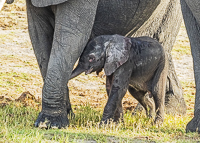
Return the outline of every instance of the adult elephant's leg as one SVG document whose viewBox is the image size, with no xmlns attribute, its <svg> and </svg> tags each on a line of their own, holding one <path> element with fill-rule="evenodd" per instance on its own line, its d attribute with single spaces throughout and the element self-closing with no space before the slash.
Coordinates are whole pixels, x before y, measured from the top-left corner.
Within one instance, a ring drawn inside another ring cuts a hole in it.
<svg viewBox="0 0 200 143">
<path fill-rule="evenodd" d="M 199 4 L 200 6 L 200 1 L 198 0 L 189 0 L 191 1 L 185 0 L 181 0 L 181 3 L 183 16 L 185 23 L 186 28 L 190 41 L 193 59 L 194 66 L 194 70 L 196 87 L 195 107 L 194 116 L 192 120 L 188 123 L 186 127 L 186 131 L 196 132 L 196 131 L 200 132 L 200 77 L 199 79 L 200 73 L 200 55 L 199 57 L 200 51 L 200 9 Z"/>
<path fill-rule="evenodd" d="M 155 38 L 162 44 L 166 51 L 168 56 L 169 62 L 169 70 L 168 74 L 167 87 L 165 101 L 165 109 L 167 113 L 174 114 L 185 114 L 186 112 L 186 106 L 182 92 L 182 89 L 179 81 L 177 77 L 172 59 L 171 52 L 172 48 L 181 25 L 182 18 L 180 5 L 180 1 L 174 0 L 161 0 L 160 4 L 149 19 L 131 36 L 149 36 Z"/>
<path fill-rule="evenodd" d="M 40 70 L 43 80 L 45 79 L 51 50 L 52 46 L 53 36 L 54 32 L 55 20 L 54 14 L 51 9 L 50 7 L 46 7 L 40 8 L 33 6 L 30 0 L 27 0 L 26 3 L 27 7 L 28 25 L 29 33 L 34 51 Z"/>
<path fill-rule="evenodd" d="M 44 7 L 40 8 L 33 6 L 31 2 L 29 1 L 27 1 L 27 10 L 29 30 L 30 36 L 35 54 L 37 59 L 38 63 L 41 73 L 44 82 L 46 76 L 49 59 L 52 46 L 53 38 L 55 23 L 55 17 L 51 7 Z M 71 107 L 70 101 L 68 99 L 67 103 L 68 107 L 67 105 L 68 115 L 70 112 L 73 116 L 73 113 Z"/>
<path fill-rule="evenodd" d="M 93 23 L 96 11 L 97 3 L 98 5 L 98 0 L 71 0 L 56 6 L 52 6 L 55 16 L 55 27 L 52 48 L 48 65 L 47 72 L 44 83 L 42 95 L 42 110 L 39 115 L 36 121 L 35 125 L 38 126 L 46 120 L 48 120 L 47 124 L 50 124 L 50 126 L 63 127 L 67 126 L 69 124 L 67 116 L 67 112 L 66 107 L 69 100 L 68 89 L 67 84 L 73 68 L 74 64 L 80 55 L 87 42 L 89 38 Z"/>
</svg>

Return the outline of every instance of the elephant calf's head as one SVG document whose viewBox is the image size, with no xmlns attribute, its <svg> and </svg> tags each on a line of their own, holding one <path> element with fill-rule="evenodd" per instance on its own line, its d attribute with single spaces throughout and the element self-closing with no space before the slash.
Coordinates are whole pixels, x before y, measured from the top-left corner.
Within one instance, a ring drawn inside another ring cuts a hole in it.
<svg viewBox="0 0 200 143">
<path fill-rule="evenodd" d="M 131 45 L 131 41 L 130 38 L 125 37 L 118 35 L 102 35 L 104 36 L 99 36 L 95 38 L 88 43 L 81 56 L 79 60 L 79 62 L 77 66 L 73 71 L 71 77 L 72 78 L 73 78 L 84 72 L 88 74 L 95 71 L 98 72 L 102 70 L 102 68 L 104 68 L 106 75 L 110 75 L 120 66 L 127 61 L 129 57 L 129 53 Z"/>
</svg>

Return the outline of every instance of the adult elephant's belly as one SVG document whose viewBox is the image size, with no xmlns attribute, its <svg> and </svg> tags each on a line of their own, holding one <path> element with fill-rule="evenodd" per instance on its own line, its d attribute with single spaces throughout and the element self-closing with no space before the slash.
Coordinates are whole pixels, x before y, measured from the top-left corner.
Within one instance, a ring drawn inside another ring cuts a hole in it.
<svg viewBox="0 0 200 143">
<path fill-rule="evenodd" d="M 131 31 L 133 32 L 140 28 L 143 23 L 148 20 L 148 19 L 152 14 L 159 4 L 161 0 L 99 0 L 96 16 L 93 28 L 92 34 L 95 36 L 107 34 L 118 34 L 125 35 L 129 32 Z"/>
</svg>

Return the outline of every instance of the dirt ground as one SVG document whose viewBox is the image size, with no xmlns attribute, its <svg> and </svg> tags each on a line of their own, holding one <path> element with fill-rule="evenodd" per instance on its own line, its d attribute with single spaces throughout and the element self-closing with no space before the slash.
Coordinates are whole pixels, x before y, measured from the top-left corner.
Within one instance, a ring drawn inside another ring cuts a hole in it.
<svg viewBox="0 0 200 143">
<path fill-rule="evenodd" d="M 42 87 L 43 83 L 37 63 L 34 54 L 34 52 L 31 45 L 27 28 L 27 24 L 25 7 L 25 3 L 21 1 L 17 1 L 14 5 L 11 6 L 5 5 L 3 9 L 0 13 L 0 72 L 4 79 L 1 79 L 1 83 L 0 90 L 1 91 L 0 96 L 5 96 L 12 97 L 12 99 L 18 98 L 22 93 L 28 91 L 32 94 L 37 97 L 41 97 Z M 83 74 L 70 81 L 68 85 L 70 90 L 70 99 L 72 104 L 76 109 L 76 106 L 89 104 L 96 108 L 101 108 L 105 106 L 107 99 L 105 88 L 105 77 L 101 76 L 104 75 L 96 76 L 94 73 L 87 76 Z M 179 51 L 173 51 L 174 62 L 177 74 L 180 80 L 180 81 L 187 82 L 194 81 L 193 68 L 192 58 L 190 53 L 183 54 L 179 55 Z M 178 36 L 175 44 L 175 48 L 180 45 L 189 46 L 189 41 L 185 29 L 184 25 L 182 25 Z M 137 101 L 127 93 L 123 101 L 123 106 L 127 109 L 131 110 L 137 105 Z M 17 80 L 17 76 L 18 77 L 22 75 L 18 73 L 25 75 L 28 80 L 24 81 L 21 79 Z M 15 87 L 22 87 L 22 89 L 18 90 L 19 89 Z M 15 74 L 9 74 L 11 73 L 17 73 Z"/>
</svg>

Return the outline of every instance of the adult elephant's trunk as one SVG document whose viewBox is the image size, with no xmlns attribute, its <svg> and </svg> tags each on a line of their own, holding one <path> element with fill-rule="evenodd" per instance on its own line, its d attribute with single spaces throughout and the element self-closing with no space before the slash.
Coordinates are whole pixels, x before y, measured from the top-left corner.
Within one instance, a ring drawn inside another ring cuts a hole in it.
<svg viewBox="0 0 200 143">
<path fill-rule="evenodd" d="M 85 69 L 84 68 L 79 65 L 81 64 L 78 64 L 76 68 L 73 70 L 71 75 L 70 78 L 71 79 L 79 75 L 85 71 Z"/>
</svg>

